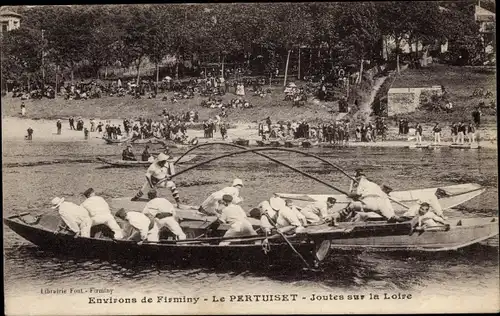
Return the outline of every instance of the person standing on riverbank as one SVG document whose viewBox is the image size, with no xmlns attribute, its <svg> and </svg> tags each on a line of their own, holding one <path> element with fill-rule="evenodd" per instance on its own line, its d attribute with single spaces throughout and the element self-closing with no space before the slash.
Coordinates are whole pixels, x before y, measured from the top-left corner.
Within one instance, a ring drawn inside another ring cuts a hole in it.
<svg viewBox="0 0 500 316">
<path fill-rule="evenodd" d="M 62 124 L 60 119 L 58 119 L 56 124 L 57 130 L 57 135 L 61 135 Z"/>
<path fill-rule="evenodd" d="M 33 130 L 30 126 L 27 130 L 27 136 L 24 138 L 27 140 L 32 140 Z"/>
<path fill-rule="evenodd" d="M 422 143 L 422 139 L 423 129 L 421 124 L 417 123 L 416 128 L 415 126 L 416 140 L 417 144 L 421 144 Z"/>
<path fill-rule="evenodd" d="M 466 131 L 466 125 L 461 122 L 459 122 L 457 126 L 458 136 L 457 143 L 462 144 L 464 144 L 464 138 Z"/>
<path fill-rule="evenodd" d="M 438 144 L 442 141 L 440 140 L 441 134 L 441 126 L 440 128 L 439 123 L 436 123 L 433 129 L 434 137 L 434 143 L 436 144 Z"/>
<path fill-rule="evenodd" d="M 476 129 L 473 123 L 471 122 L 470 121 L 467 127 L 467 130 L 468 142 L 471 144 L 475 142 L 475 135 Z"/>
<path fill-rule="evenodd" d="M 479 105 L 472 113 L 472 115 L 475 126 L 479 127 L 480 123 L 481 115 L 482 114 L 480 110 Z"/>
<path fill-rule="evenodd" d="M 22 102 L 21 105 L 21 115 L 24 116 L 25 116 L 26 112 L 26 107 L 24 102 Z"/>
<path fill-rule="evenodd" d="M 451 128 L 451 132 L 452 144 L 456 144 L 458 136 L 458 127 L 456 123 L 452 123 Z"/>
</svg>

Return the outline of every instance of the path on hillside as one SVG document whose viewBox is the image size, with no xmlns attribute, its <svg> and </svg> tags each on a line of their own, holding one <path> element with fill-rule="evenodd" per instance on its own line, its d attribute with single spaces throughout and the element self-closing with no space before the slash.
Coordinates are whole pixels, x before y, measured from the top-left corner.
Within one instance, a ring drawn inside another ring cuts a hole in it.
<svg viewBox="0 0 500 316">
<path fill-rule="evenodd" d="M 374 101 L 377 94 L 382 85 L 388 77 L 389 76 L 382 76 L 384 77 L 379 77 L 374 80 L 374 83 L 372 88 L 371 91 L 369 99 L 364 102 L 361 104 L 359 109 L 358 114 L 359 115 L 365 119 L 367 122 L 372 111 L 372 110 L 371 106 Z"/>
</svg>

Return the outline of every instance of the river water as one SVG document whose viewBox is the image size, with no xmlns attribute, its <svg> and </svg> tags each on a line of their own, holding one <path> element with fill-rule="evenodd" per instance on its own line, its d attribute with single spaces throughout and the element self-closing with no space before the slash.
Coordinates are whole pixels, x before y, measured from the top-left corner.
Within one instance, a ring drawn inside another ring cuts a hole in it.
<svg viewBox="0 0 500 316">
<path fill-rule="evenodd" d="M 263 290 L 324 292 L 375 290 L 388 291 L 427 292 L 466 297 L 471 293 L 498 293 L 498 239 L 456 252 L 428 255 L 418 254 L 340 253 L 330 257 L 322 274 L 309 274 L 297 269 L 255 267 L 251 263 L 213 267 L 183 267 L 141 262 L 121 262 L 75 259 L 43 252 L 4 226 L 5 288 L 7 298 L 20 295 L 29 289 L 69 287 L 80 284 L 151 293 L 168 293 L 200 295 L 227 288 L 233 291 L 258 292 Z M 138 168 L 120 169 L 107 167 L 92 161 L 96 156 L 119 157 L 123 147 L 92 142 L 24 142 L 4 141 L 3 146 L 3 208 L 5 217 L 26 209 L 46 208 L 54 196 L 63 196 L 68 200 L 80 203 L 82 199 L 81 193 L 90 186 L 107 198 L 133 195 L 143 182 L 145 169 Z M 475 182 L 488 188 L 485 193 L 462 205 L 459 210 L 450 211 L 449 216 L 498 216 L 497 153 L 493 150 L 454 150 L 443 148 L 439 150 L 388 148 L 346 148 L 342 149 L 310 150 L 353 173 L 356 168 L 363 168 L 370 178 L 388 185 L 396 190 L 401 190 Z M 235 176 L 243 179 L 245 186 L 241 194 L 245 199 L 243 207 L 247 210 L 276 192 L 303 193 L 331 193 L 330 189 L 288 169 L 251 154 L 218 161 L 181 175 L 176 180 L 184 202 L 197 205 L 210 193 L 231 183 Z M 290 153 L 273 153 L 272 156 L 347 190 L 349 181 L 344 176 L 319 162 Z M 199 149 L 197 161 L 202 161 L 228 149 Z M 180 165 L 179 170 L 187 167 Z"/>
</svg>

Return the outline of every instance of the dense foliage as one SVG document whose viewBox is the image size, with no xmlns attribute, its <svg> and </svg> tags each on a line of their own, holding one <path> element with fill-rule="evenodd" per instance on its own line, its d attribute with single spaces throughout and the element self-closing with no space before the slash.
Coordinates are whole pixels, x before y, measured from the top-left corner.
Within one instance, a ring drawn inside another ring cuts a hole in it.
<svg viewBox="0 0 500 316">
<path fill-rule="evenodd" d="M 319 57 L 308 62 L 309 68 L 332 68 L 337 65 L 359 67 L 365 61 L 375 61 L 381 58 L 382 36 L 391 36 L 398 47 L 403 39 L 409 42 L 423 41 L 433 43 L 447 39 L 453 42 L 450 48 L 459 52 L 464 49 L 472 53 L 481 45 L 476 24 L 470 14 L 470 2 L 399 2 L 308 3 L 196 4 L 163 5 L 157 4 L 143 5 L 35 6 L 16 8 L 23 17 L 21 28 L 7 33 L 2 37 L 2 78 L 22 80 L 27 75 L 34 77 L 41 75 L 41 56 L 44 51 L 44 66 L 47 75 L 57 67 L 62 71 L 71 71 L 85 68 L 90 69 L 90 76 L 96 76 L 99 70 L 108 66 L 135 66 L 139 75 L 140 67 L 146 59 L 157 66 L 163 62 L 165 57 L 172 56 L 179 62 L 196 54 L 209 54 L 218 56 L 218 62 L 240 62 L 251 55 L 258 56 L 266 72 L 272 72 L 286 57 L 288 52 L 300 48 L 315 48 L 314 57 Z"/>
</svg>

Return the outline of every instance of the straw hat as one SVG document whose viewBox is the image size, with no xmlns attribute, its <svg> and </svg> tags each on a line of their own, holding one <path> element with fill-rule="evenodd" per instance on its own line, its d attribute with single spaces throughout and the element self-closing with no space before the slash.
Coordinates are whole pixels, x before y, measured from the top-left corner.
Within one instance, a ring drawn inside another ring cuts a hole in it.
<svg viewBox="0 0 500 316">
<path fill-rule="evenodd" d="M 236 186 L 238 185 L 243 186 L 243 184 L 242 180 L 237 178 L 238 179 L 234 179 L 233 182 L 232 186 Z"/>
<path fill-rule="evenodd" d="M 64 198 L 63 198 L 56 197 L 52 199 L 51 204 L 54 205 L 50 208 L 55 209 L 56 209 L 64 202 Z"/>
<path fill-rule="evenodd" d="M 286 205 L 285 201 L 279 197 L 271 197 L 269 201 L 269 203 L 272 209 L 276 211 L 278 211 L 285 207 Z"/>
<path fill-rule="evenodd" d="M 163 153 L 160 153 L 157 158 L 157 160 L 158 162 L 163 161 L 167 161 L 172 158 L 168 155 Z"/>
</svg>

